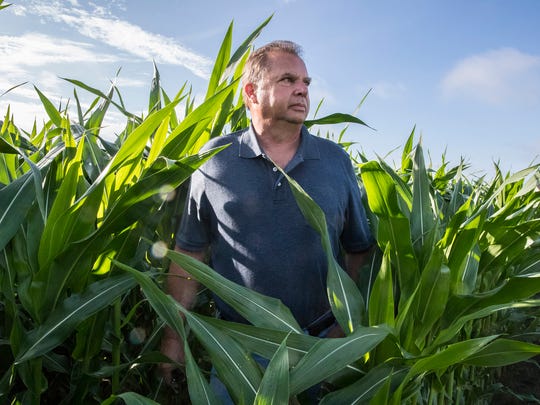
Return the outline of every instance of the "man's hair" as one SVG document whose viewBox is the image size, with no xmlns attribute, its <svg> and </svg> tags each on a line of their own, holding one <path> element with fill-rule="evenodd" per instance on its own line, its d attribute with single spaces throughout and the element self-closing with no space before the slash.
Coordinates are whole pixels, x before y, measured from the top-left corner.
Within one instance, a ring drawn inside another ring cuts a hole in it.
<svg viewBox="0 0 540 405">
<path fill-rule="evenodd" d="M 262 73 L 266 71 L 270 68 L 268 55 L 272 52 L 283 52 L 291 54 L 301 58 L 302 56 L 302 48 L 297 44 L 291 41 L 283 40 L 275 40 L 253 51 L 248 58 L 243 69 L 242 82 L 244 87 L 248 83 L 257 83 L 261 78 Z"/>
</svg>

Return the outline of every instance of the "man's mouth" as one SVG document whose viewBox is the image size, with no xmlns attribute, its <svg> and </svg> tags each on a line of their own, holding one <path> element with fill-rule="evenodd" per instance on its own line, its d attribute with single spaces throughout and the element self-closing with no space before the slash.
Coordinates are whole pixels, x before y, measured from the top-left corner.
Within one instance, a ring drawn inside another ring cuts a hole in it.
<svg viewBox="0 0 540 405">
<path fill-rule="evenodd" d="M 297 104 L 293 104 L 289 107 L 295 110 L 307 111 L 307 106 L 305 104 L 301 103 L 295 103 Z"/>
</svg>

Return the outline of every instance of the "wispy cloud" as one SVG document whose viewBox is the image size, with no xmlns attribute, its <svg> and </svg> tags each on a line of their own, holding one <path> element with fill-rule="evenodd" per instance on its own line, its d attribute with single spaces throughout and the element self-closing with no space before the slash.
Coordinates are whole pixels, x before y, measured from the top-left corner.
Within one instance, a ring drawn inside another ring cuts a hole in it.
<svg viewBox="0 0 540 405">
<path fill-rule="evenodd" d="M 512 48 L 503 48 L 471 56 L 457 63 L 443 78 L 441 87 L 446 96 L 455 97 L 466 97 L 489 103 L 500 104 L 507 102 L 513 102 L 517 99 L 532 103 L 540 102 L 540 55 L 527 54 Z"/>
<path fill-rule="evenodd" d="M 115 62 L 120 59 L 113 55 L 100 53 L 95 51 L 93 46 L 86 43 L 52 37 L 44 34 L 36 33 L 30 33 L 17 37 L 0 35 L 0 57 L 5 63 L 0 64 L 0 71 L 13 71 L 14 67 L 30 66 L 34 67 L 52 64 L 78 63 L 81 62 Z"/>
<path fill-rule="evenodd" d="M 25 7 L 23 11 L 59 23 L 64 24 L 75 30 L 84 36 L 145 60 L 154 60 L 159 63 L 178 65 L 183 66 L 199 77 L 208 78 L 212 64 L 211 60 L 190 50 L 172 38 L 145 31 L 141 27 L 115 17 L 109 10 L 101 6 L 91 3 L 93 9 L 89 11 L 83 8 L 75 1 L 57 1 L 53 2 L 40 0 L 32 0 Z"/>
</svg>

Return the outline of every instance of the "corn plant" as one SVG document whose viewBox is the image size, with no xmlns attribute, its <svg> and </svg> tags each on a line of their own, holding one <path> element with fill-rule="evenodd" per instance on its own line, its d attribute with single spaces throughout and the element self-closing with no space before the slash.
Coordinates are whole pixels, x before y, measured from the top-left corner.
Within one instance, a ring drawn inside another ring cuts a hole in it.
<svg viewBox="0 0 540 405">
<path fill-rule="evenodd" d="M 40 131 L 35 124 L 31 132 L 23 132 L 15 124 L 8 109 L 1 128 L 0 145 L 0 229 L 1 341 L 2 359 L 0 387 L 1 402 L 18 400 L 24 403 L 39 403 L 42 396 L 55 384 L 57 397 L 47 395 L 48 400 L 68 403 L 100 398 L 108 392 L 120 393 L 120 387 L 126 383 L 125 363 L 147 354 L 150 350 L 124 350 L 124 337 L 141 310 L 149 311 L 137 292 L 135 278 L 114 268 L 111 261 L 116 260 L 150 270 L 155 259 L 149 258 L 146 241 L 159 241 L 170 248 L 175 227 L 175 216 L 182 198 L 170 198 L 195 169 L 218 150 L 198 155 L 198 148 L 212 136 L 220 134 L 226 124 L 233 127 L 245 124 L 245 115 L 235 99 L 241 70 L 251 43 L 268 19 L 231 55 L 232 25 L 227 33 L 204 100 L 196 108 L 190 93 L 183 88 L 171 99 L 160 87 L 159 72 L 155 69 L 146 117 L 127 112 L 114 84 L 108 92 L 102 92 L 76 80 L 66 79 L 77 87 L 97 96 L 89 109 L 84 112 L 75 89 L 76 119 L 71 119 L 67 106 L 56 106 L 36 87 L 37 93 L 49 118 Z M 126 127 L 114 142 L 101 137 L 103 117 L 111 107 L 126 115 Z M 185 106 L 184 117 L 179 120 L 176 109 L 183 102 Z M 96 389 L 107 380 L 105 391 Z"/>
<path fill-rule="evenodd" d="M 44 399 L 48 402 L 64 403 L 112 400 L 118 396 L 125 401 L 140 400 L 140 395 L 157 396 L 159 388 L 152 376 L 152 364 L 168 360 L 155 351 L 162 323 L 156 322 L 155 312 L 167 320 L 159 308 L 163 303 L 140 294 L 146 290 L 146 277 L 156 278 L 168 267 L 162 253 L 172 246 L 177 217 L 181 211 L 183 183 L 197 167 L 220 150 L 199 154 L 198 149 L 211 137 L 246 126 L 248 122 L 238 90 L 240 73 L 253 41 L 271 19 L 267 19 L 232 53 L 232 23 L 221 45 L 204 100 L 197 107 L 186 85 L 171 99 L 160 87 L 159 70 L 155 67 L 146 115 L 138 115 L 126 111 L 119 91 L 114 85 L 105 93 L 78 80 L 66 79 L 78 89 L 96 96 L 86 112 L 79 101 L 78 91 L 74 90 L 76 118 L 72 119 L 68 105 L 55 106 L 40 89 L 34 88 L 49 118 L 39 130 L 36 122 L 30 133 L 18 129 L 8 108 L 0 130 L 0 311 L 1 315 L 0 336 L 0 397 L 2 402 L 39 403 Z M 102 125 L 105 115 L 113 107 L 126 116 L 126 127 L 113 141 L 103 136 Z M 194 360 L 190 365 L 190 392 L 204 380 Z M 161 294 L 169 312 L 177 312 L 174 305 Z M 342 115 L 329 119 L 335 123 L 345 119 Z M 182 104 L 184 108 L 181 120 L 176 111 Z M 125 272 L 125 266 L 138 269 L 136 273 Z"/>
<path fill-rule="evenodd" d="M 194 170 L 220 150 L 199 154 L 199 149 L 210 138 L 249 125 L 238 89 L 240 74 L 252 43 L 271 18 L 267 19 L 232 53 L 232 23 L 227 31 L 215 61 L 204 100 L 197 105 L 186 84 L 171 98 L 162 90 L 156 65 L 145 115 L 128 112 L 115 85 L 104 92 L 75 79 L 65 79 L 96 98 L 85 111 L 74 89 L 76 119 L 71 118 L 68 106 L 56 106 L 36 87 L 36 92 L 49 118 L 39 130 L 37 122 L 30 132 L 18 129 L 8 108 L 0 130 L 0 401 L 10 403 L 114 403 L 118 398 L 127 403 L 153 403 L 166 400 L 160 379 L 153 373 L 155 363 L 170 361 L 157 352 L 160 330 L 166 323 L 184 337 L 186 353 L 185 373 L 189 398 L 180 394 L 181 402 L 217 403 L 205 374 L 211 362 L 237 404 L 302 402 L 302 392 L 323 380 L 330 389 L 320 403 L 465 403 L 482 400 L 471 384 L 490 384 L 485 367 L 499 367 L 537 355 L 539 271 L 538 224 L 538 167 L 531 167 L 508 177 L 499 173 L 493 182 L 467 180 L 464 164 L 447 170 L 446 161 L 436 172 L 425 167 L 421 144 L 413 148 L 413 133 L 406 142 L 400 169 L 391 169 L 383 160 L 369 161 L 361 156 L 359 174 L 378 247 L 358 286 L 332 258 L 323 212 L 292 178 L 287 178 L 306 220 L 318 231 L 328 256 L 328 293 L 332 310 L 348 336 L 335 340 L 305 335 L 288 309 L 280 302 L 237 285 L 215 273 L 210 267 L 173 251 L 174 233 L 183 201 L 184 184 Z M 251 324 L 236 324 L 213 318 L 210 311 L 187 311 L 161 289 L 169 262 L 175 261 L 244 316 Z M 103 118 L 112 107 L 126 116 L 125 129 L 112 140 L 103 134 Z M 347 122 L 366 125 L 354 116 L 338 113 L 305 122 L 309 126 Z M 510 321 L 515 313 L 531 320 L 527 330 Z M 250 357 L 253 352 L 271 361 L 264 371 Z"/>
</svg>

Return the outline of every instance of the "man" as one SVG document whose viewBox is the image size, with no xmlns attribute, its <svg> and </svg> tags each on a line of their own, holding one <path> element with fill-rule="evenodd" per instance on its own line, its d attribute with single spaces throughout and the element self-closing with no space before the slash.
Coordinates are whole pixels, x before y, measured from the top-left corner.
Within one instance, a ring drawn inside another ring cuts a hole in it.
<svg viewBox="0 0 540 405">
<path fill-rule="evenodd" d="M 326 291 L 327 262 L 319 236 L 306 222 L 283 175 L 275 165 L 283 169 L 300 184 L 325 212 L 334 252 L 353 279 L 357 279 L 357 272 L 372 244 L 372 239 L 361 200 L 359 188 L 349 157 L 343 149 L 331 141 L 311 135 L 303 125 L 309 110 L 308 88 L 311 82 L 297 44 L 286 41 L 275 41 L 253 52 L 245 65 L 242 84 L 244 102 L 251 115 L 251 128 L 211 140 L 205 149 L 230 144 L 192 175 L 190 192 L 176 239 L 177 250 L 203 261 L 209 249 L 211 266 L 219 273 L 232 280 L 267 295 L 281 299 L 302 326 L 310 333 L 319 335 L 326 327 L 331 338 L 344 334 L 332 318 Z M 169 293 L 188 309 L 193 306 L 199 285 L 182 269 L 173 263 L 167 283 Z M 172 359 L 183 362 L 183 346 L 176 334 L 167 328 L 162 341 L 162 352 Z M 216 296 L 216 305 L 222 319 L 241 322 L 245 320 Z M 170 378 L 170 366 L 164 365 L 165 378 Z M 343 249 L 347 255 L 341 257 Z"/>
</svg>

